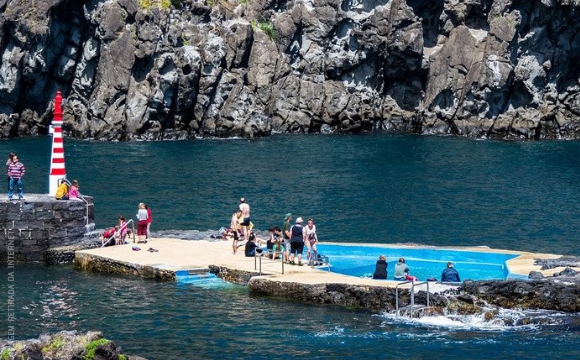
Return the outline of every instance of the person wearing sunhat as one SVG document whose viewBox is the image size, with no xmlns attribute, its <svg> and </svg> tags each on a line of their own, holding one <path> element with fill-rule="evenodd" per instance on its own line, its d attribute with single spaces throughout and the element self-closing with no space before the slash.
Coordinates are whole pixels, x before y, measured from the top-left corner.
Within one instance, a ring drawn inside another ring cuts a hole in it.
<svg viewBox="0 0 580 360">
<path fill-rule="evenodd" d="M 290 239 L 291 235 L 290 230 L 291 226 L 290 222 L 292 218 L 292 214 L 288 212 L 285 216 L 283 225 L 282 226 L 282 232 L 285 250 L 283 258 L 283 261 L 287 262 L 289 258 L 290 250 L 290 244 L 291 246 Z"/>
</svg>

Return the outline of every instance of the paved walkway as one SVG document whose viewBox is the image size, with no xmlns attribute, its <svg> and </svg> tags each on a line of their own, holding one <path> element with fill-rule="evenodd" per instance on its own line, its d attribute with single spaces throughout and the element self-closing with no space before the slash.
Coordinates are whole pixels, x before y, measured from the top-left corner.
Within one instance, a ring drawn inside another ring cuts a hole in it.
<svg viewBox="0 0 580 360">
<path fill-rule="evenodd" d="M 254 257 L 248 258 L 244 256 L 243 247 L 239 247 L 237 255 L 232 254 L 231 241 L 207 241 L 203 240 L 193 241 L 165 238 L 156 238 L 146 244 L 131 244 L 86 250 L 79 252 L 101 257 L 114 261 L 142 266 L 147 266 L 174 271 L 206 268 L 210 265 L 253 272 L 257 271 L 254 266 L 260 267 Z M 284 264 L 284 274 L 282 274 L 282 264 L 280 260 L 273 260 L 262 258 L 262 272 L 274 281 L 296 282 L 308 284 L 331 283 L 342 283 L 365 286 L 389 286 L 393 287 L 400 282 L 385 280 L 375 280 L 367 278 L 360 278 L 338 274 L 318 269 L 313 269 L 306 265 L 302 266 Z M 511 272 L 527 276 L 531 270 L 539 271 L 548 276 L 564 269 L 553 269 L 541 271 L 539 266 L 532 265 L 537 258 L 548 259 L 559 258 L 559 255 L 521 252 L 489 249 L 484 247 L 444 247 L 448 249 L 453 249 L 486 252 L 519 253 L 520 257 L 507 261 Z M 432 283 L 430 287 L 432 292 L 448 288 L 450 286 Z M 157 252 L 148 252 L 149 247 L 158 250 Z M 133 250 L 134 246 L 140 247 L 140 251 Z M 409 245 L 399 245 L 404 248 Z M 377 244 L 378 247 L 386 244 Z"/>
</svg>

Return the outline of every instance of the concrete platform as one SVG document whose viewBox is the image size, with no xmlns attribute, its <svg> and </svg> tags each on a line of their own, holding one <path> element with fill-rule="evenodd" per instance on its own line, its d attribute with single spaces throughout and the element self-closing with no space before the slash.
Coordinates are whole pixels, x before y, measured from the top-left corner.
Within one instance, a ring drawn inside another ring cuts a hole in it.
<svg viewBox="0 0 580 360">
<path fill-rule="evenodd" d="M 177 271 L 204 268 L 214 266 L 231 270 L 247 272 L 257 277 L 260 265 L 254 257 L 246 258 L 241 247 L 236 255 L 232 254 L 232 242 L 219 240 L 209 241 L 192 241 L 167 238 L 156 238 L 146 244 L 130 244 L 87 250 L 77 251 L 75 257 L 75 266 L 78 268 L 99 271 L 125 273 L 132 273 L 139 276 L 172 279 Z M 267 278 L 273 281 L 307 284 L 319 284 L 338 283 L 365 286 L 395 287 L 399 282 L 395 281 L 360 278 L 338 274 L 319 269 L 313 269 L 307 265 L 301 266 L 284 264 L 283 271 L 281 261 L 263 258 L 261 266 L 262 278 Z M 555 272 L 563 270 L 559 268 L 541 271 L 539 266 L 534 265 L 534 259 L 553 259 L 561 257 L 559 255 L 500 250 L 483 247 L 444 247 L 448 249 L 471 251 L 520 254 L 519 256 L 507 262 L 510 272 L 526 277 L 532 270 L 541 272 L 546 276 L 550 276 Z M 450 288 L 446 285 L 432 283 L 429 288 L 433 291 Z M 377 246 L 402 247 L 426 247 L 420 246 L 377 244 Z M 103 269 L 93 265 L 98 262 L 105 262 L 110 269 Z M 158 252 L 148 252 L 148 248 L 155 248 Z M 138 252 L 131 249 L 136 246 L 142 249 Z M 119 270 L 115 270 L 115 265 L 120 265 Z"/>
</svg>

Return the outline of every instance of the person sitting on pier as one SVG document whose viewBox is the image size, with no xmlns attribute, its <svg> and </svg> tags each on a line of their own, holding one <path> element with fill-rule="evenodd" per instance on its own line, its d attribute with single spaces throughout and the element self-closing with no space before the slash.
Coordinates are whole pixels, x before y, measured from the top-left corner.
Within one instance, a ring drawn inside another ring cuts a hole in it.
<svg viewBox="0 0 580 360">
<path fill-rule="evenodd" d="M 387 267 L 388 265 L 386 261 L 386 257 L 384 255 L 380 255 L 378 261 L 377 259 L 375 270 L 373 274 L 373 279 L 387 279 L 387 273 L 388 275 Z"/>
<path fill-rule="evenodd" d="M 451 262 L 447 262 L 447 267 L 443 270 L 441 278 L 441 282 L 461 282 L 458 271 L 457 270 L 453 268 L 453 263 Z"/>
<path fill-rule="evenodd" d="M 73 181 L 70 188 L 68 192 L 69 199 L 78 199 L 80 195 L 79 189 L 79 185 L 77 180 L 73 180 Z"/>
<path fill-rule="evenodd" d="M 119 227 L 115 226 L 114 228 L 111 228 L 104 231 L 101 238 L 101 246 L 103 247 L 112 246 L 116 245 L 115 236 L 117 232 Z"/>
<path fill-rule="evenodd" d="M 57 188 L 55 196 L 56 200 L 69 200 L 68 188 L 67 184 L 66 179 L 60 179 L 60 184 Z"/>
<path fill-rule="evenodd" d="M 267 242 L 267 248 L 269 255 L 267 256 L 271 259 L 279 259 L 279 254 L 283 252 L 283 248 L 281 244 L 281 231 L 280 227 L 271 227 L 269 230 L 270 236 Z"/>
<path fill-rule="evenodd" d="M 401 280 L 415 281 L 418 279 L 417 278 L 408 274 L 410 270 L 406 263 L 405 264 L 405 260 L 402 256 L 398 262 L 395 266 L 394 280 L 403 281 Z"/>
<path fill-rule="evenodd" d="M 245 248 L 245 256 L 248 257 L 252 257 L 256 256 L 257 252 L 259 254 L 263 252 L 262 248 L 261 248 L 257 245 L 258 239 L 255 234 L 256 233 L 250 233 L 248 240 L 246 243 Z"/>
</svg>

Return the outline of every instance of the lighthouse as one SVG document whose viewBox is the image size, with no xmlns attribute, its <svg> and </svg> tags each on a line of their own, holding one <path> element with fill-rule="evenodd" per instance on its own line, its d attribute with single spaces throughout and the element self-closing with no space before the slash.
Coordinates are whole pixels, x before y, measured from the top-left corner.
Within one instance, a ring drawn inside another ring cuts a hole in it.
<svg viewBox="0 0 580 360">
<path fill-rule="evenodd" d="M 62 96 L 60 91 L 57 91 L 54 101 L 53 121 L 49 130 L 52 134 L 52 144 L 51 161 L 49 177 L 49 195 L 54 195 L 59 184 L 59 180 L 66 177 L 64 151 L 62 129 Z"/>
</svg>

